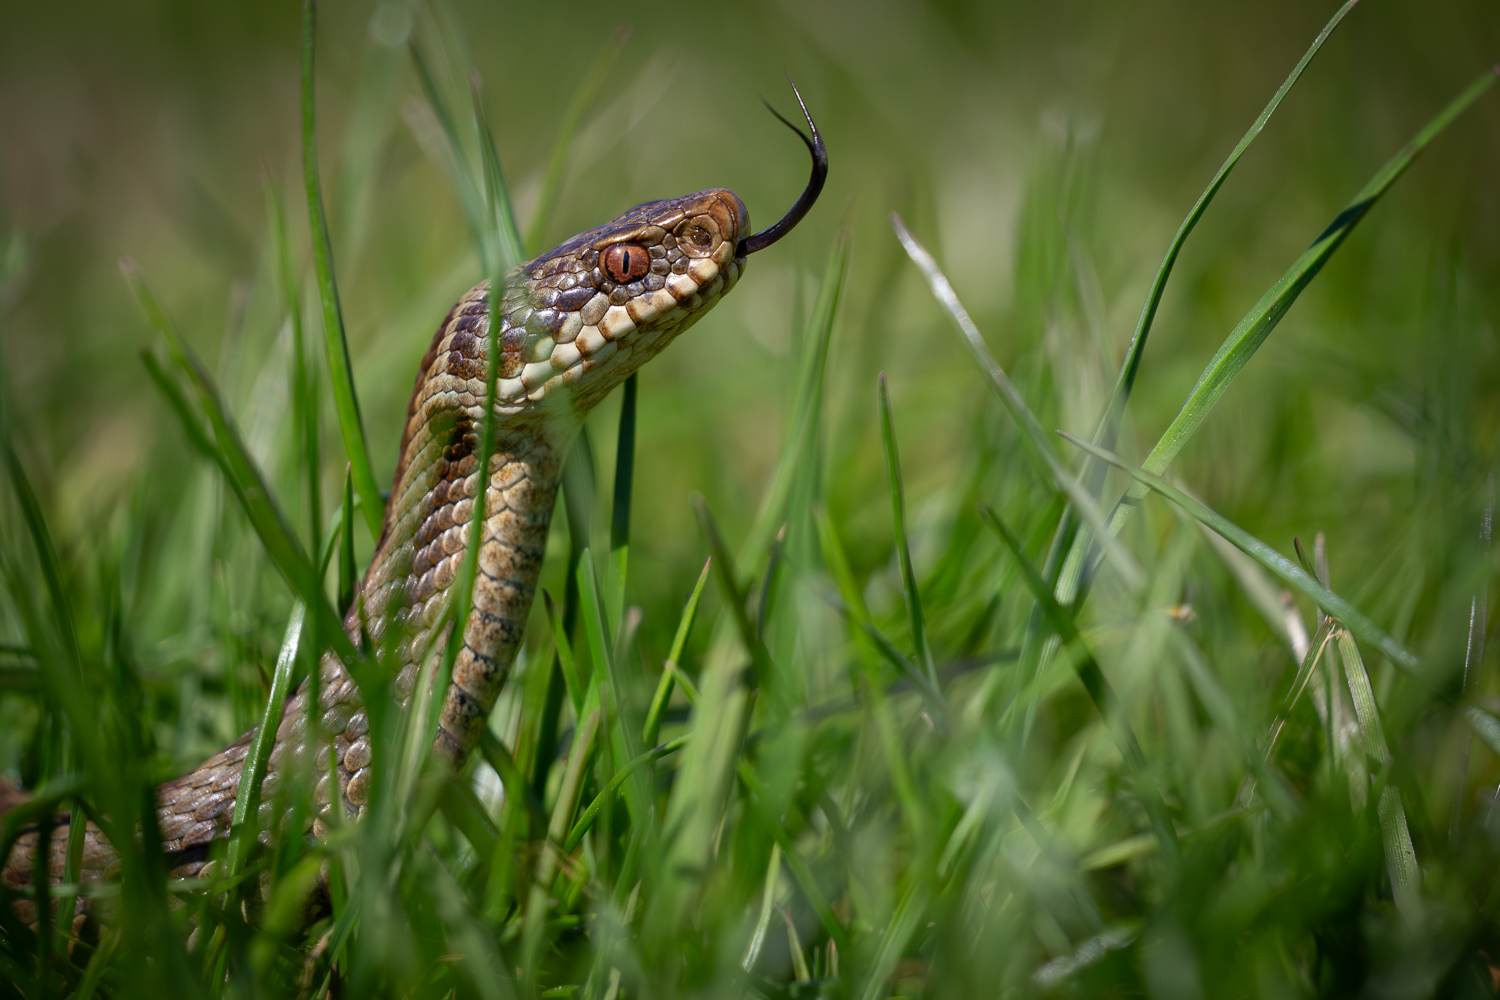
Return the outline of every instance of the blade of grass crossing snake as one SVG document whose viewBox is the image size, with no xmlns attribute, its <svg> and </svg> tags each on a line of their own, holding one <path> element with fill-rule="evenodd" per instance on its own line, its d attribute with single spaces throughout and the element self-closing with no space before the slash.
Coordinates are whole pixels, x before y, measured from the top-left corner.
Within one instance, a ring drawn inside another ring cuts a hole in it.
<svg viewBox="0 0 1500 1000">
<path fill-rule="evenodd" d="M 305 335 L 297 277 L 287 229 L 284 205 L 279 191 L 268 174 L 263 181 L 275 278 L 282 306 L 287 315 L 292 334 L 292 423 L 299 437 L 308 521 L 309 553 L 321 553 L 322 512 L 317 388 Z"/>
<path fill-rule="evenodd" d="M 316 21 L 316 0 L 303 0 L 303 22 L 301 96 L 303 171 L 308 212 L 312 233 L 312 247 L 324 327 L 326 353 L 341 434 L 366 523 L 372 539 L 380 536 L 385 507 L 375 480 L 357 394 L 335 275 L 330 233 L 322 193 L 317 154 L 314 73 Z"/>
<path fill-rule="evenodd" d="M 292 608 L 274 670 L 270 690 L 261 720 L 256 728 L 240 779 L 231 822 L 231 837 L 226 858 L 227 875 L 231 880 L 240 873 L 258 832 L 258 807 L 261 796 L 261 787 L 276 732 L 279 727 L 297 656 L 306 606 L 299 602 Z"/>
<path fill-rule="evenodd" d="M 602 47 L 588 71 L 580 81 L 565 111 L 559 120 L 558 133 L 550 152 L 539 195 L 524 244 L 526 254 L 533 255 L 542 249 L 546 228 L 552 217 L 562 185 L 571 147 L 584 115 L 595 100 L 631 33 L 628 25 L 620 25 Z"/>
</svg>

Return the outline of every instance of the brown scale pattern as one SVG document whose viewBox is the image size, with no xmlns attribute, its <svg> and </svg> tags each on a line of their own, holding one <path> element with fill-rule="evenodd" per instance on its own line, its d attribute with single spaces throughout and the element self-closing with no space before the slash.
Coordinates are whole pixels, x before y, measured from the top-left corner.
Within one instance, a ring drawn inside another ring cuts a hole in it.
<svg viewBox="0 0 1500 1000">
<path fill-rule="evenodd" d="M 730 191 L 712 190 L 636 207 L 607 225 L 581 234 L 512 273 L 498 311 L 501 318 L 497 438 L 490 466 L 473 609 L 441 710 L 436 748 L 458 767 L 472 751 L 524 636 L 567 446 L 588 409 L 709 309 L 734 283 L 744 262 L 735 251 L 749 224 L 743 205 Z M 359 592 L 371 640 L 379 645 L 394 627 L 406 634 L 394 650 L 394 693 L 404 705 L 413 691 L 424 649 L 436 656 L 445 637 L 432 634 L 466 550 L 478 481 L 478 462 L 489 339 L 489 287 L 484 281 L 463 296 L 440 325 L 418 368 L 383 531 Z M 287 701 L 262 788 L 261 826 L 270 829 L 276 794 L 285 782 L 318 774 L 314 798 L 326 810 L 333 806 L 332 770 L 347 814 L 359 816 L 368 802 L 373 763 L 368 718 L 344 664 L 330 653 L 321 661 L 316 707 L 309 704 L 311 692 L 300 688 Z M 251 734 L 247 734 L 199 767 L 157 789 L 158 814 L 164 844 L 178 877 L 201 874 L 210 842 L 226 834 Z M 626 285 L 614 285 L 599 269 L 602 249 L 625 240 L 644 246 L 652 261 L 647 275 Z M 119 866 L 115 853 L 97 828 L 89 823 L 83 865 L 85 880 L 109 878 Z M 17 841 L 0 879 L 14 889 L 31 883 L 38 834 L 30 830 Z M 65 829 L 50 840 L 49 869 L 54 882 L 61 878 Z M 535 388 L 517 381 L 549 359 L 554 369 Z M 352 610 L 344 623 L 351 638 L 361 642 L 361 618 Z M 705 231 L 714 238 L 710 246 L 696 240 Z M 308 739 L 314 715 L 317 739 Z"/>
</svg>

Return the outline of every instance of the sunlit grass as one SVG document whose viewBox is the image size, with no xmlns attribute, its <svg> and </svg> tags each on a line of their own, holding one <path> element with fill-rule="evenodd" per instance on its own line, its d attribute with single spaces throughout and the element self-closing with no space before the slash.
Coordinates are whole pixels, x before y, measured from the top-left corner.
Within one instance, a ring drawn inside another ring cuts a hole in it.
<svg viewBox="0 0 1500 1000">
<path fill-rule="evenodd" d="M 970 313 L 925 220 L 823 242 L 793 274 L 778 401 L 761 401 L 746 436 L 776 442 L 754 498 L 735 493 L 735 441 L 700 442 L 679 464 L 694 493 L 664 512 L 662 433 L 707 434 L 713 401 L 649 373 L 599 408 L 573 452 L 526 647 L 473 763 L 455 778 L 429 757 L 433 703 L 394 713 L 380 651 L 356 652 L 337 624 L 370 543 L 381 456 L 367 438 L 372 369 L 406 386 L 434 315 L 391 362 L 346 329 L 315 143 L 311 20 L 304 41 L 301 188 L 313 223 L 308 245 L 282 213 L 282 178 L 268 177 L 264 244 L 252 294 L 211 366 L 171 321 L 173 288 L 124 267 L 153 337 L 140 374 L 161 392 L 154 431 L 174 444 L 142 471 L 135 492 L 91 511 L 97 532 L 62 529 L 36 417 L 6 404 L 0 627 L 0 750 L 34 795 L 5 818 L 3 847 L 36 820 L 70 812 L 47 836 L 76 844 L 85 813 L 124 847 L 118 884 L 78 886 L 75 867 L 54 895 L 94 894 L 102 923 L 78 941 L 66 914 L 29 928 L 8 905 L 37 891 L 21 887 L 0 902 L 0 996 L 665 996 L 1340 995 L 1365 989 L 1489 996 L 1497 987 L 1497 822 L 1491 812 L 1500 730 L 1483 674 L 1488 601 L 1491 446 L 1481 427 L 1456 420 L 1418 441 L 1413 506 L 1372 527 L 1331 522 L 1288 484 L 1353 476 L 1358 465 L 1281 446 L 1282 465 L 1261 465 L 1214 422 L 1265 422 L 1258 434 L 1295 436 L 1310 406 L 1292 398 L 1226 411 L 1263 359 L 1256 352 L 1365 215 L 1361 236 L 1382 224 L 1377 199 L 1495 80 L 1488 72 L 1432 116 L 1331 221 L 1271 203 L 1311 244 L 1268 289 L 1242 288 L 1244 315 L 1156 438 L 1128 400 L 1159 375 L 1144 347 L 1181 251 L 1243 155 L 1352 5 L 1340 9 L 1203 192 L 1169 245 L 1112 382 L 1099 277 L 1067 213 L 1079 179 L 1034 186 L 1013 271 L 1047 329 L 1004 339 L 992 309 Z M 152 835 L 149 789 L 247 725 L 275 725 L 284 691 L 307 673 L 322 645 L 346 656 L 368 700 L 379 775 L 366 819 L 306 840 L 313 774 L 267 792 L 288 820 L 268 845 L 256 840 L 264 744 L 245 773 L 235 831 L 202 881 L 169 883 Z M 547 231 L 585 115 L 625 41 L 615 34 L 579 81 L 523 228 L 513 207 L 490 117 L 450 25 L 423 17 L 411 42 L 415 120 L 474 240 L 466 280 L 502 273 Z M 1265 481 L 1280 516 L 1311 526 L 1300 549 L 1243 528 L 1238 499 L 1200 470 Z M 1415 282 L 1410 306 L 1453 328 L 1482 321 Z M 850 299 L 861 252 L 884 270 L 876 308 Z M 906 339 L 978 367 L 902 369 Z M 1282 353 L 1277 362 L 1312 384 L 1339 378 L 1314 354 Z M 847 378 L 854 352 L 895 376 Z M 308 921 L 309 896 L 326 876 L 327 903 Z M 1060 438 L 1058 413 L 1090 414 Z"/>
</svg>

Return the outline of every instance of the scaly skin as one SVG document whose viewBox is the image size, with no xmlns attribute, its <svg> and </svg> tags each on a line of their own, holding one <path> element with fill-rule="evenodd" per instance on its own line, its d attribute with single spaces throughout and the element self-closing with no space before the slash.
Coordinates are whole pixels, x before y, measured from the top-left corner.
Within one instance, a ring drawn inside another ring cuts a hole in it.
<svg viewBox="0 0 1500 1000">
<path fill-rule="evenodd" d="M 581 234 L 511 272 L 500 309 L 502 355 L 494 407 L 498 432 L 487 485 L 485 516 L 473 608 L 441 711 L 435 749 L 460 768 L 474 747 L 521 644 L 542 561 L 564 455 L 584 416 L 599 400 L 703 315 L 736 282 L 744 262 L 739 245 L 748 232 L 748 215 L 738 196 L 721 189 L 641 205 L 607 224 Z M 465 294 L 443 322 L 419 368 L 381 537 L 356 601 L 377 645 L 394 626 L 394 692 L 403 706 L 410 700 L 423 652 L 438 656 L 447 636 L 433 634 L 466 550 L 475 493 L 488 352 L 488 281 Z M 332 744 L 341 799 L 351 817 L 364 813 L 371 779 L 368 721 L 353 680 L 331 652 L 321 662 L 316 732 L 309 738 L 309 691 L 300 689 L 288 699 L 263 785 L 263 828 L 277 783 L 310 771 L 303 765 L 310 750 Z M 249 733 L 193 771 L 157 789 L 158 821 L 175 877 L 193 877 L 204 867 L 212 840 L 226 836 L 250 739 Z M 86 882 L 109 878 L 118 867 L 116 852 L 95 826 L 88 824 L 81 875 Z M 33 885 L 37 835 L 33 830 L 20 838 L 2 872 L 10 889 Z M 640 249 L 645 275 L 624 284 L 610 280 L 606 250 L 617 243 Z M 50 840 L 49 875 L 61 882 L 66 841 L 66 816 Z M 325 814 L 334 798 L 325 757 L 315 797 Z M 344 624 L 352 640 L 361 642 L 359 616 L 353 611 Z"/>
</svg>

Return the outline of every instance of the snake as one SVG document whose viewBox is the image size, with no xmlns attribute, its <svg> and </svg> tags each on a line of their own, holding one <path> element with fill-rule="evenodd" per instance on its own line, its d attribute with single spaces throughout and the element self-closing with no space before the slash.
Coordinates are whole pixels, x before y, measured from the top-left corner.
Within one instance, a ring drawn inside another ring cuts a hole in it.
<svg viewBox="0 0 1500 1000">
<path fill-rule="evenodd" d="M 641 204 L 511 269 L 493 306 L 491 281 L 483 280 L 462 296 L 443 319 L 417 369 L 382 530 L 343 627 L 353 643 L 377 643 L 398 705 L 409 708 L 424 665 L 441 655 L 453 625 L 445 614 L 467 553 L 479 490 L 481 433 L 487 408 L 494 417 L 472 601 L 440 709 L 432 749 L 457 772 L 473 752 L 523 642 L 568 450 L 589 410 L 713 308 L 738 283 L 749 257 L 785 237 L 811 209 L 826 182 L 828 152 L 800 93 L 796 94 L 809 133 L 767 107 L 802 139 L 813 159 L 810 180 L 790 210 L 772 227 L 752 235 L 745 203 L 724 187 Z M 274 797 L 285 781 L 316 779 L 311 834 L 325 836 L 337 799 L 347 817 L 360 818 L 370 803 L 374 764 L 370 718 L 348 664 L 329 650 L 320 658 L 315 686 L 309 677 L 286 699 L 261 787 L 260 828 L 269 829 Z M 215 841 L 226 838 L 254 734 L 252 730 L 190 772 L 155 789 L 156 819 L 172 878 L 202 877 Z M 119 873 L 119 855 L 94 822 L 85 825 L 80 876 L 85 883 L 107 880 Z M 0 883 L 12 891 L 35 885 L 40 830 L 23 831 L 7 856 Z M 48 879 L 62 882 L 67 835 L 48 838 Z M 13 906 L 30 923 L 36 914 L 29 900 L 17 897 Z M 491 397 L 488 359 L 495 348 L 500 354 Z M 79 898 L 79 921 L 87 915 L 87 897 Z"/>
</svg>

